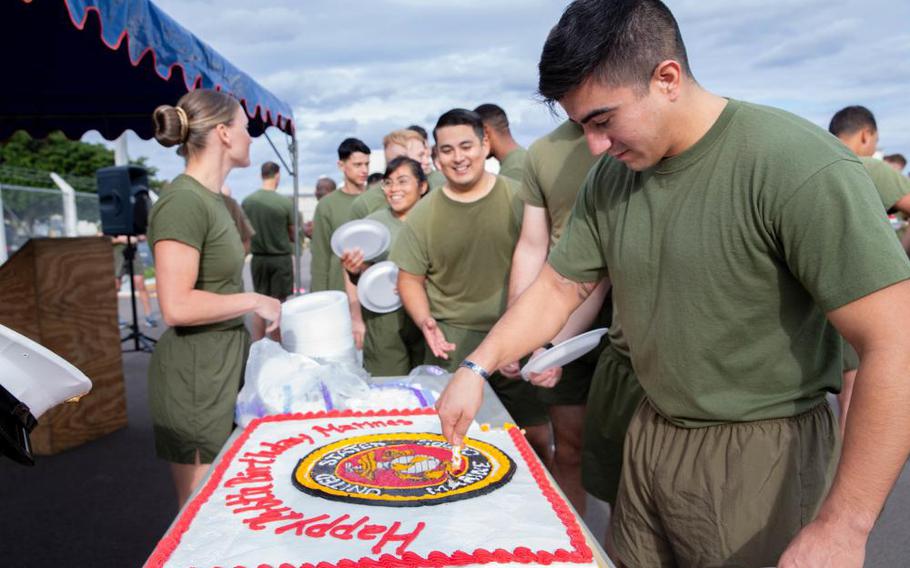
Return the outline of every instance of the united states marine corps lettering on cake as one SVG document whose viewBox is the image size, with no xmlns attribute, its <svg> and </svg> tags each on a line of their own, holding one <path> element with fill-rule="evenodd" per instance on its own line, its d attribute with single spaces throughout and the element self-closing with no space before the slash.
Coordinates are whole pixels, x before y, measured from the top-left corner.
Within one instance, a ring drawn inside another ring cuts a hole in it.
<svg viewBox="0 0 910 568">
<path fill-rule="evenodd" d="M 477 440 L 468 440 L 461 452 L 462 459 L 456 462 L 451 461 L 452 448 L 441 435 L 429 433 L 384 433 L 344 439 L 317 449 L 301 459 L 293 474 L 293 481 L 296 487 L 309 494 L 337 501 L 391 507 L 432 505 L 475 497 L 493 491 L 509 481 L 515 470 L 515 463 L 496 446 Z"/>
</svg>

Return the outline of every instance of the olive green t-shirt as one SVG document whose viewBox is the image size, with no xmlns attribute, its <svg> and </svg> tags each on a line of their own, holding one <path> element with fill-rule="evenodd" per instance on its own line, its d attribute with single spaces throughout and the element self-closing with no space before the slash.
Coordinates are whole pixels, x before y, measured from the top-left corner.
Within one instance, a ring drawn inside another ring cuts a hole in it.
<svg viewBox="0 0 910 568">
<path fill-rule="evenodd" d="M 841 389 L 841 339 L 824 314 L 889 285 L 910 278 L 910 263 L 893 235 L 874 188 L 860 161 L 832 136 L 807 121 L 777 109 L 731 100 L 707 134 L 688 150 L 640 173 L 607 156 L 600 159 L 588 176 L 563 236 L 548 259 L 556 271 L 577 282 L 598 281 L 609 270 L 635 370 L 644 390 L 662 414 L 683 427 L 785 417 L 801 413 L 824 401 L 825 393 Z"/>
<path fill-rule="evenodd" d="M 377 263 L 387 260 L 391 249 L 398 237 L 402 228 L 404 227 L 404 222 L 394 215 L 390 207 L 387 206 L 374 212 L 367 216 L 367 219 L 378 221 L 388 228 L 391 236 L 390 243 L 391 243 L 390 250 L 383 253 L 379 256 L 371 261 L 371 263 Z"/>
<path fill-rule="evenodd" d="M 446 181 L 444 174 L 437 170 L 433 170 L 427 177 L 429 191 L 433 191 L 442 187 L 445 185 Z"/>
<path fill-rule="evenodd" d="M 547 209 L 550 226 L 550 247 L 554 247 L 561 235 L 574 205 L 579 191 L 591 167 L 598 159 L 590 153 L 581 126 L 567 120 L 552 131 L 536 141 L 529 147 L 519 195 L 523 202 L 531 206 Z"/>
<path fill-rule="evenodd" d="M 554 247 L 560 238 L 574 206 L 578 193 L 597 157 L 590 153 L 583 130 L 578 124 L 566 120 L 552 131 L 532 143 L 527 152 L 523 181 L 518 195 L 526 205 L 546 209 L 550 228 L 550 250 Z M 618 310 L 614 304 L 612 319 L 608 333 L 610 341 L 619 352 L 629 358 L 628 346 L 622 334 Z"/>
<path fill-rule="evenodd" d="M 519 146 L 504 157 L 500 164 L 499 175 L 508 177 L 519 182 L 523 179 L 527 154 L 527 150 Z"/>
<path fill-rule="evenodd" d="M 331 237 L 335 230 L 350 219 L 350 207 L 358 195 L 346 193 L 342 190 L 336 190 L 322 198 L 318 203 L 314 214 L 311 247 L 311 280 L 310 287 L 312 292 L 319 291 L 332 290 L 345 291 L 344 284 L 343 271 L 340 260 L 333 252 L 331 248 Z"/>
<path fill-rule="evenodd" d="M 153 250 L 156 243 L 165 240 L 174 240 L 190 246 L 199 251 L 200 257 L 195 289 L 220 294 L 235 294 L 244 292 L 242 277 L 245 253 L 235 224 L 220 193 L 211 192 L 189 175 L 180 174 L 166 187 L 150 213 L 148 239 Z M 243 318 L 240 317 L 210 325 L 214 329 L 225 329 L 243 324 Z"/>
<path fill-rule="evenodd" d="M 901 198 L 910 193 L 910 179 L 902 175 L 882 160 L 870 157 L 861 157 L 860 160 L 871 178 L 881 198 L 885 210 L 889 212 Z"/>
<path fill-rule="evenodd" d="M 255 231 L 251 244 L 251 253 L 257 255 L 290 255 L 293 251 L 290 238 L 289 226 L 293 231 L 294 214 L 292 201 L 285 196 L 279 194 L 275 191 L 260 189 L 243 200 L 242 204 L 243 210 L 249 219 Z"/>
<path fill-rule="evenodd" d="M 431 314 L 436 319 L 461 328 L 488 331 L 505 309 L 512 254 L 520 232 L 519 202 L 516 197 L 517 183 L 505 177 L 498 176 L 489 194 L 474 202 L 464 203 L 453 200 L 443 191 L 434 191 L 422 199 L 410 212 L 389 256 L 401 270 L 418 275 L 425 275 Z"/>
<path fill-rule="evenodd" d="M 352 203 L 350 216 L 351 220 L 357 220 L 362 219 L 374 212 L 388 205 L 385 194 L 380 183 L 369 185 L 365 192 L 357 197 Z"/>
</svg>

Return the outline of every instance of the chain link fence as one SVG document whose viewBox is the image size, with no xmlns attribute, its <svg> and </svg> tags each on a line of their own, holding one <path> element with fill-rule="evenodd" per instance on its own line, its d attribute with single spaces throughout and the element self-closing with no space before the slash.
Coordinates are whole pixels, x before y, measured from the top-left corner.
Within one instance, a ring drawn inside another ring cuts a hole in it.
<svg viewBox="0 0 910 568">
<path fill-rule="evenodd" d="M 98 234 L 101 229 L 97 195 L 93 193 L 77 192 L 70 198 L 74 201 L 71 205 L 76 214 L 75 234 L 68 234 L 65 220 L 66 194 L 58 189 L 28 187 L 2 183 L 0 187 L 0 211 L 2 209 L 3 231 L 0 235 L 0 265 L 31 238 L 43 237 L 85 236 Z"/>
</svg>

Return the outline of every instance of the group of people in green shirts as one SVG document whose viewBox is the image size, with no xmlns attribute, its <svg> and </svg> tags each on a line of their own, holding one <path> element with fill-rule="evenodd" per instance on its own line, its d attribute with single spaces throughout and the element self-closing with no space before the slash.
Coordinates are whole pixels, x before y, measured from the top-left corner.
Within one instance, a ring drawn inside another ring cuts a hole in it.
<svg viewBox="0 0 910 568">
<path fill-rule="evenodd" d="M 314 268 L 336 261 L 336 289 L 350 289 L 367 264 L 356 249 L 334 259 L 327 242 L 333 229 L 350 219 L 372 218 L 386 225 L 393 236 L 389 257 L 399 268 L 398 289 L 404 308 L 391 314 L 374 314 L 350 301 L 365 323 L 364 365 L 374 375 L 400 375 L 422 363 L 458 372 L 439 405 L 445 431 L 456 444 L 479 403 L 477 377 L 488 382 L 544 460 L 577 510 L 584 513 L 586 491 L 614 505 L 614 533 L 607 538 L 609 552 L 633 566 L 776 562 L 793 537 L 813 519 L 832 481 L 840 446 L 839 433 L 823 394 L 841 392 L 841 434 L 859 361 L 848 341 L 831 341 L 842 331 L 830 313 L 906 278 L 907 261 L 881 221 L 884 210 L 910 212 L 910 181 L 872 156 L 878 136 L 874 118 L 864 107 L 848 107 L 835 115 L 830 130 L 843 144 L 802 120 L 778 110 L 716 97 L 699 88 L 681 57 L 667 69 L 676 90 L 702 109 L 703 126 L 676 150 L 653 148 L 657 162 L 636 170 L 637 139 L 629 137 L 597 139 L 602 117 L 615 120 L 620 105 L 564 107 L 571 117 L 525 150 L 513 141 L 504 110 L 488 103 L 473 111 L 454 109 L 442 115 L 433 130 L 443 184 L 430 187 L 419 151 L 409 158 L 399 130 L 384 139 L 388 167 L 381 183 L 358 195 L 354 190 L 318 208 L 313 224 L 323 227 L 324 242 L 314 235 Z M 609 325 L 609 332 L 599 349 L 571 364 L 520 381 L 516 358 L 587 330 Z M 877 243 L 888 255 L 874 263 L 880 279 L 840 289 L 839 280 L 852 259 L 841 257 L 840 231 L 856 228 L 863 244 Z M 338 149 L 342 172 L 352 157 L 368 164 L 368 147 L 350 138 Z M 547 279 L 555 281 L 567 304 L 550 306 L 550 296 L 538 290 Z M 854 209 L 869 206 L 863 187 L 876 190 L 882 206 L 854 218 Z M 483 170 L 489 155 L 501 161 L 499 176 Z M 773 147 L 805 147 L 797 161 Z M 733 475 L 716 476 L 734 455 L 739 463 Z M 629 428 L 646 440 L 623 448 Z M 508 306 L 514 306 L 496 331 L 484 340 Z M 461 405 L 454 419 L 446 414 L 450 405 Z M 844 348 L 843 366 L 830 356 Z M 806 227 L 808 218 L 823 218 L 818 227 Z M 695 540 L 680 549 L 680 534 Z M 763 491 L 784 498 L 759 499 Z M 794 472 L 806 477 L 794 487 Z M 624 108 L 646 95 L 634 94 Z M 639 383 L 637 368 L 650 379 Z"/>
<path fill-rule="evenodd" d="M 370 149 L 358 139 L 346 139 L 337 151 L 345 184 L 319 201 L 314 220 L 311 290 L 346 290 L 367 370 L 376 375 L 404 374 L 420 363 L 436 363 L 454 374 L 436 404 L 444 436 L 460 447 L 489 383 L 581 513 L 586 490 L 613 504 L 607 551 L 624 566 L 861 566 L 870 532 L 910 452 L 910 342 L 902 328 L 910 313 L 910 261 L 886 218 L 886 210 L 908 211 L 908 181 L 873 159 L 878 128 L 869 110 L 851 106 L 834 115 L 828 132 L 785 111 L 717 96 L 701 87 L 693 76 L 677 21 L 661 0 L 574 0 L 547 37 L 539 62 L 539 94 L 570 118 L 523 151 L 510 135 L 506 114 L 494 105 L 445 112 L 434 127 L 435 157 L 419 127 L 392 132 L 383 142 L 388 166 L 379 185 L 366 188 Z M 186 499 L 231 431 L 234 401 L 249 344 L 241 316 L 255 313 L 272 332 L 280 315 L 279 301 L 265 294 L 242 292 L 243 254 L 239 236 L 218 193 L 230 168 L 249 165 L 247 117 L 235 100 L 215 91 L 198 90 L 155 112 L 156 138 L 187 156 L 187 169 L 162 194 L 151 215 L 149 241 L 154 250 L 162 315 L 169 326 L 150 364 L 150 395 L 158 455 L 171 462 L 179 497 Z M 328 246 L 333 231 L 351 218 L 371 218 L 389 227 L 403 310 L 375 315 L 359 306 L 354 285 L 367 264 L 357 249 L 336 257 Z M 611 330 L 594 355 L 520 380 L 522 358 L 560 340 L 606 324 Z M 285 210 L 271 237 L 265 235 L 253 255 L 288 257 L 284 243 L 295 212 Z M 262 285 L 287 292 L 286 262 L 263 258 Z M 269 207 L 271 196 L 258 194 L 244 205 L 251 219 Z M 842 393 L 840 428 L 826 400 L 828 393 Z M 483 169 L 490 155 L 501 163 L 499 176 Z"/>
<path fill-rule="evenodd" d="M 532 229 L 513 255 L 510 308 L 478 337 L 455 335 L 469 345 L 451 361 L 457 369 L 437 404 L 443 433 L 453 445 L 460 445 L 483 397 L 482 385 L 552 339 L 585 329 L 612 304 L 610 333 L 590 383 L 584 429 L 584 487 L 614 503 L 607 549 L 624 566 L 862 566 L 870 531 L 909 454 L 910 340 L 901 330 L 910 298 L 910 264 L 884 213 L 903 209 L 908 181 L 871 158 L 877 131 L 874 121 L 832 120 L 831 133 L 778 109 L 720 97 L 700 87 L 690 68 L 680 30 L 670 10 L 660 0 L 575 0 L 549 34 L 540 57 L 539 95 L 564 110 L 571 120 L 531 147 L 573 140 L 590 150 L 575 186 L 564 188 L 572 211 L 560 227 L 559 198 L 533 197 L 533 176 L 567 178 L 569 158 L 559 154 L 549 167 L 529 156 L 521 191 L 525 196 L 524 223 L 538 216 L 551 224 L 549 233 Z M 415 322 L 433 303 L 433 272 L 452 268 L 425 251 L 440 239 L 451 239 L 452 215 L 432 217 L 429 205 L 411 216 L 428 220 L 407 225 L 391 258 L 400 263 L 399 292 Z M 462 262 L 464 285 L 439 291 L 444 298 L 503 279 L 488 264 L 476 270 Z M 842 434 L 825 395 L 851 391 L 849 420 L 842 405 Z M 435 353 L 450 347 L 448 330 L 436 324 L 424 330 Z M 848 345 L 857 352 L 854 387 L 844 386 L 844 347 Z M 602 293 L 608 281 L 613 297 L 583 315 L 586 302 Z M 850 145 L 857 134 L 872 150 Z M 555 378 L 538 376 L 535 382 L 550 386 Z M 520 262 L 534 268 L 515 277 Z M 450 229 L 435 235 L 430 224 Z"/>
<path fill-rule="evenodd" d="M 569 213 L 574 197 L 594 159 L 584 144 L 580 129 L 568 123 L 527 150 L 514 142 L 505 112 L 497 105 L 485 104 L 472 111 L 457 108 L 441 116 L 434 130 L 438 170 L 429 169 L 425 134 L 417 127 L 392 132 L 382 140 L 387 166 L 381 183 L 365 188 L 365 170 L 356 166 L 369 162 L 369 148 L 357 139 L 346 139 L 339 148 L 339 166 L 345 178 L 342 189 L 320 200 L 314 214 L 311 290 L 335 289 L 348 291 L 354 321 L 363 321 L 363 356 L 365 369 L 375 376 L 404 375 L 420 364 L 435 364 L 450 371 L 480 342 L 512 298 L 521 293 L 510 281 L 533 278 L 542 266 L 551 239 L 546 200 L 554 200 L 554 242 Z M 578 510 L 584 511 L 584 492 L 580 480 L 581 445 L 585 399 L 599 351 L 566 369 L 555 388 L 540 388 L 519 379 L 517 363 L 489 377 L 496 393 L 556 475 Z M 368 218 L 387 226 L 393 238 L 390 253 L 372 261 L 391 260 L 399 267 L 402 310 L 379 315 L 359 306 L 354 284 L 367 266 L 360 251 L 346 251 L 340 258 L 331 253 L 331 234 L 346 221 Z M 521 274 L 512 269 L 513 255 L 517 256 L 532 227 L 546 235 L 542 249 L 532 252 L 540 259 L 536 266 L 523 266 Z M 491 156 L 501 161 L 498 177 L 485 172 L 484 161 Z M 556 435 L 556 455 L 550 456 L 550 421 Z M 527 209 L 531 204 L 543 214 L 529 221 Z M 599 304 L 589 311 L 600 323 L 604 323 Z M 527 181 L 526 163 L 540 163 Z M 538 380 L 553 379 L 553 371 Z M 594 319 L 581 325 L 590 328 Z"/>
</svg>

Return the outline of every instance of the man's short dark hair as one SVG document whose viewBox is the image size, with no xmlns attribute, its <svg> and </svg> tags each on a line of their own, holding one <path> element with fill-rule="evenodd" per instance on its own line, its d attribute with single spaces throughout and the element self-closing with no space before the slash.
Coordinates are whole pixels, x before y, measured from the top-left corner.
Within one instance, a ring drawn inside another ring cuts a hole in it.
<svg viewBox="0 0 910 568">
<path fill-rule="evenodd" d="M 406 128 L 406 130 L 410 130 L 418 133 L 423 137 L 424 141 L 428 141 L 428 133 L 425 128 L 419 125 L 413 124 Z"/>
<path fill-rule="evenodd" d="M 317 180 L 315 187 L 315 194 L 317 199 L 335 190 L 336 188 L 336 184 L 334 180 L 330 178 L 326 177 L 322 177 Z"/>
<path fill-rule="evenodd" d="M 344 161 L 348 159 L 354 153 L 359 152 L 370 156 L 371 151 L 369 147 L 362 141 L 356 138 L 347 138 L 338 146 L 338 154 L 339 160 Z"/>
<path fill-rule="evenodd" d="M 320 177 L 316 183 L 316 188 L 326 188 L 327 191 L 331 191 L 335 190 L 337 186 L 335 181 L 331 178 L 327 177 Z"/>
<path fill-rule="evenodd" d="M 907 164 L 907 159 L 901 154 L 898 153 L 894 154 L 883 156 L 883 160 L 887 162 L 892 163 L 899 165 L 901 170 L 905 168 Z"/>
<path fill-rule="evenodd" d="M 480 115 L 482 120 L 485 125 L 499 132 L 509 132 L 509 122 L 505 111 L 498 105 L 490 103 L 484 103 L 473 110 Z"/>
<path fill-rule="evenodd" d="M 272 161 L 268 161 L 263 163 L 261 167 L 261 178 L 264 180 L 273 178 L 280 173 L 280 168 L 278 164 Z"/>
<path fill-rule="evenodd" d="M 677 22 L 668 7 L 659 0 L 575 0 L 565 11 L 556 26 L 552 28 L 543 48 L 539 64 L 539 93 L 549 105 L 560 100 L 591 76 L 611 86 L 631 86 L 641 93 L 646 92 L 655 69 L 663 61 L 670 59 L 677 61 L 686 76 L 692 77 L 685 46 Z"/>
<path fill-rule="evenodd" d="M 475 133 L 481 141 L 484 137 L 483 122 L 479 114 L 473 111 L 461 108 L 456 108 L 448 111 L 440 116 L 433 131 L 434 138 L 438 143 L 438 130 L 443 127 L 458 126 L 464 125 L 472 127 Z"/>
<path fill-rule="evenodd" d="M 368 175 L 367 181 L 367 185 L 372 185 L 376 183 L 381 182 L 383 178 L 383 174 L 380 172 L 374 172 Z"/>
<path fill-rule="evenodd" d="M 877 131 L 877 125 L 873 114 L 867 107 L 856 105 L 846 107 L 838 111 L 831 119 L 828 130 L 833 136 L 849 135 L 853 134 L 865 128 L 871 128 L 873 132 Z"/>
</svg>

